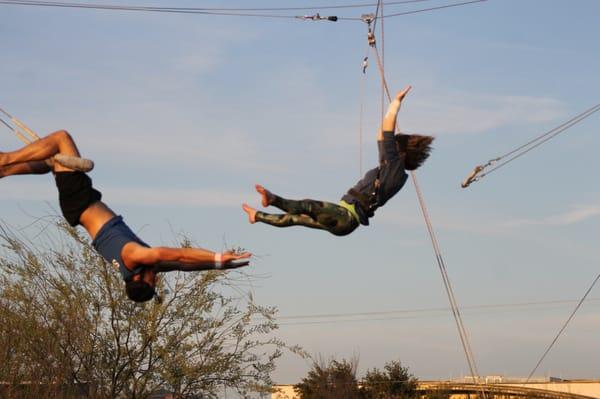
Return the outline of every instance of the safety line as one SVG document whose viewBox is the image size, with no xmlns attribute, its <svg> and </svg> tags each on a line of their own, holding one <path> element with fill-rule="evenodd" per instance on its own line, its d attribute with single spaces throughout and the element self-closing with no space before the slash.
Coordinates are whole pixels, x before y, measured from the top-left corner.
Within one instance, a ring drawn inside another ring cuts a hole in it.
<svg viewBox="0 0 600 399">
<path fill-rule="evenodd" d="M 479 375 L 474 355 L 470 344 L 468 335 L 461 316 L 460 311 L 447 271 L 441 252 L 437 238 L 419 185 L 414 171 L 410 171 L 421 209 L 430 237 L 438 265 L 457 327 L 459 333 L 459 337 L 472 375 L 479 386 L 483 398 L 486 399 L 485 391 Z M 377 62 L 382 82 L 382 89 L 387 95 L 388 101 L 391 103 L 392 99 L 386 79 L 383 61 L 380 56 L 375 41 L 371 46 L 376 55 Z M 383 42 L 384 36 L 384 30 L 381 33 Z"/>
<path fill-rule="evenodd" d="M 223 7 L 177 7 L 139 6 L 122 6 L 120 7 L 143 8 L 147 8 L 171 10 L 194 11 L 247 11 L 251 12 L 268 11 L 290 11 L 313 10 L 338 9 L 359 8 L 364 8 L 374 6 L 378 3 L 360 3 L 358 4 L 334 5 L 304 6 L 305 7 L 259 7 L 245 8 Z M 36 0 L 6 0 L 15 3 L 25 4 L 30 3 L 39 3 L 52 5 L 55 4 L 77 4 L 90 5 L 92 4 L 80 3 L 71 3 L 52 1 Z M 401 5 L 434 1 L 435 0 L 403 0 L 401 1 L 390 1 L 386 3 L 389 5 Z M 100 4 L 94 4 L 100 6 Z"/>
<path fill-rule="evenodd" d="M 533 141 L 540 140 L 540 141 L 534 144 L 529 148 L 520 153 L 515 155 L 504 162 L 496 166 L 481 176 L 484 176 L 496 170 L 517 158 L 523 155 L 537 147 L 585 119 L 600 110 L 600 104 L 598 104 L 593 107 L 587 110 L 568 121 L 539 137 Z M 516 150 L 501 157 L 501 159 L 513 153 L 518 150 Z M 528 146 L 531 142 L 527 144 Z M 523 148 L 521 147 L 519 150 Z M 541 140 L 539 139 L 544 138 Z"/>
<path fill-rule="evenodd" d="M 359 121 L 359 178 L 362 178 L 363 172 L 363 129 L 365 94 L 366 96 L 366 82 L 367 76 L 366 72 L 368 67 L 368 56 L 371 46 L 367 45 L 362 65 L 362 76 L 360 80 L 360 98 Z"/>
<path fill-rule="evenodd" d="M 439 10 L 449 8 L 461 6 L 488 1 L 489 0 L 473 0 L 457 3 L 433 7 L 417 10 L 402 12 L 385 15 L 384 18 L 388 18 L 407 15 L 431 11 Z"/>
<path fill-rule="evenodd" d="M 577 115 L 567 121 L 556 127 L 532 139 L 526 143 L 505 154 L 489 160 L 487 163 L 476 166 L 473 170 L 461 184 L 464 189 L 474 182 L 476 182 L 493 172 L 545 143 L 571 127 L 577 124 L 600 110 L 600 103 L 599 103 Z M 500 163 L 505 157 L 511 157 Z M 484 171 L 489 167 L 492 167 L 488 171 Z"/>
<path fill-rule="evenodd" d="M 277 320 L 300 320 L 309 319 L 338 318 L 384 316 L 419 314 L 429 314 L 439 312 L 445 312 L 450 309 L 447 307 L 439 307 L 435 308 L 424 308 L 402 309 L 383 311 L 372 311 L 348 313 L 328 313 L 289 315 L 277 316 Z M 468 311 L 472 314 L 482 314 L 476 312 L 481 311 L 487 313 L 502 313 L 514 311 L 520 311 L 517 309 L 525 309 L 533 307 L 544 307 L 552 309 L 558 309 L 567 305 L 576 304 L 580 299 L 573 299 L 569 300 L 554 300 L 531 302 L 510 303 L 462 306 L 462 311 Z M 600 305 L 600 297 L 586 299 L 588 303 L 593 302 L 597 305 Z"/>
<path fill-rule="evenodd" d="M 127 11 L 152 12 L 178 14 L 189 14 L 227 16 L 252 17 L 278 19 L 294 19 L 320 21 L 362 21 L 361 17 L 327 16 L 320 16 L 318 13 L 314 15 L 305 15 L 301 16 L 295 15 L 269 14 L 249 12 L 242 12 L 226 11 L 229 9 L 191 8 L 184 8 L 141 6 L 132 6 L 109 4 L 91 4 L 68 2 L 59 2 L 35 0 L 0 0 L 0 4 L 11 5 L 48 7 L 88 9 L 116 11 Z M 379 17 L 383 19 L 419 13 L 432 11 L 482 2 L 488 0 L 474 0 L 470 1 L 448 4 L 445 5 L 383 15 Z M 396 4 L 418 3 L 414 0 Z M 300 9 L 311 9 L 309 8 L 297 8 Z M 254 9 L 247 9 L 251 11 Z"/>
<path fill-rule="evenodd" d="M 592 290 L 597 282 L 600 278 L 600 274 L 594 279 L 594 280 L 575 308 L 552 341 L 535 366 L 528 376 L 526 382 L 527 383 L 532 376 L 536 371 L 540 365 L 552 348 L 566 328 L 584 302 L 588 295 Z"/>
<path fill-rule="evenodd" d="M 443 281 L 456 323 L 459 334 L 472 376 L 476 379 L 476 383 L 481 385 L 480 377 L 470 343 L 466 329 L 464 325 L 460 311 L 447 271 L 441 252 L 438 241 L 429 216 L 420 187 L 416 178 L 415 171 L 410 171 L 411 175 L 417 194 L 419 202 L 426 224 L 434 250 Z M 484 398 L 486 397 L 482 386 L 482 394 Z"/>
</svg>

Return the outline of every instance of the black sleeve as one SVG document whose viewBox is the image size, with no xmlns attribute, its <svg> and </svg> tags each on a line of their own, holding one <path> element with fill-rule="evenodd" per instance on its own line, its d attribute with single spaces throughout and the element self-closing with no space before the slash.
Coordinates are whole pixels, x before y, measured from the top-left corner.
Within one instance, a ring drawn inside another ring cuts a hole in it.
<svg viewBox="0 0 600 399">
<path fill-rule="evenodd" d="M 397 161 L 400 157 L 397 149 L 395 136 L 393 131 L 387 131 L 383 133 L 383 140 L 379 141 L 378 140 L 379 156 L 380 163 L 388 163 Z"/>
</svg>

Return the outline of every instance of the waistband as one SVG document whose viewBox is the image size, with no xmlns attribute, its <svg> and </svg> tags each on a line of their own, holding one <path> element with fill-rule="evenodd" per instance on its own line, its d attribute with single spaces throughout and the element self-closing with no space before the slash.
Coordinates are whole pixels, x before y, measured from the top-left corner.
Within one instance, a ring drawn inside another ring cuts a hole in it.
<svg viewBox="0 0 600 399">
<path fill-rule="evenodd" d="M 340 200 L 339 203 L 340 206 L 348 210 L 354 218 L 356 221 L 360 223 L 360 220 L 358 215 L 356 211 L 355 204 L 350 204 L 347 202 L 343 200 Z"/>
</svg>

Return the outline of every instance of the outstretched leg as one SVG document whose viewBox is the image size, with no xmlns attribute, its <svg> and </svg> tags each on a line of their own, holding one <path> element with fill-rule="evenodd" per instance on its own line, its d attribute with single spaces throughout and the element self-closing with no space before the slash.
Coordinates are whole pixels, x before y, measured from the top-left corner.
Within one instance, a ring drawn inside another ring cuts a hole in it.
<svg viewBox="0 0 600 399">
<path fill-rule="evenodd" d="M 284 198 L 272 193 L 257 183 L 256 190 L 261 196 L 261 204 L 265 207 L 272 205 L 288 213 L 296 215 L 305 214 L 310 215 L 313 219 L 317 219 L 324 202 L 309 199 L 299 200 L 293 200 Z"/>
<path fill-rule="evenodd" d="M 5 168 L 12 165 L 28 163 L 34 161 L 43 161 L 57 155 L 59 162 L 55 162 L 54 170 L 58 172 L 63 171 L 81 170 L 88 171 L 93 167 L 93 163 L 88 160 L 81 159 L 79 152 L 71 136 L 64 130 L 60 130 L 33 142 L 18 150 L 4 153 L 0 153 L 0 168 Z M 60 160 L 74 161 L 69 167 L 62 165 Z M 26 168 L 16 169 L 23 172 L 11 174 L 20 174 L 25 173 Z"/>
<path fill-rule="evenodd" d="M 332 203 L 307 199 L 299 201 L 293 200 L 289 200 L 278 197 L 281 202 L 279 205 L 273 204 L 287 211 L 285 214 L 270 214 L 258 211 L 244 203 L 243 208 L 248 215 L 250 223 L 261 222 L 278 227 L 287 227 L 297 225 L 318 229 L 326 230 L 335 235 L 344 235 L 348 234 L 358 227 L 358 223 L 347 209 Z"/>
<path fill-rule="evenodd" d="M 43 174 L 47 173 L 51 171 L 51 167 L 46 162 L 42 161 L 30 161 L 32 162 L 27 162 L 12 164 L 4 167 L 0 167 L 0 178 L 14 175 L 33 174 Z"/>
<path fill-rule="evenodd" d="M 323 225 L 307 215 L 301 214 L 272 214 L 256 211 L 255 220 L 278 227 L 286 227 L 298 225 L 316 229 L 320 229 L 329 231 L 329 226 Z"/>
</svg>

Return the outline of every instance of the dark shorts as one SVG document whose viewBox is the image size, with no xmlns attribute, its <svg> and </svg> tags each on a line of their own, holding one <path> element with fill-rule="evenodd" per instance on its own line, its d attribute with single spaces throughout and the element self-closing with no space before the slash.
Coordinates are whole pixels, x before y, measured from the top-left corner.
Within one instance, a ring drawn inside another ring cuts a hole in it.
<svg viewBox="0 0 600 399">
<path fill-rule="evenodd" d="M 55 179 L 59 194 L 59 203 L 63 216 L 71 226 L 75 226 L 79 224 L 79 220 L 82 213 L 92 204 L 100 200 L 102 196 L 101 193 L 93 188 L 91 179 L 84 172 L 59 172 L 55 174 Z"/>
</svg>

